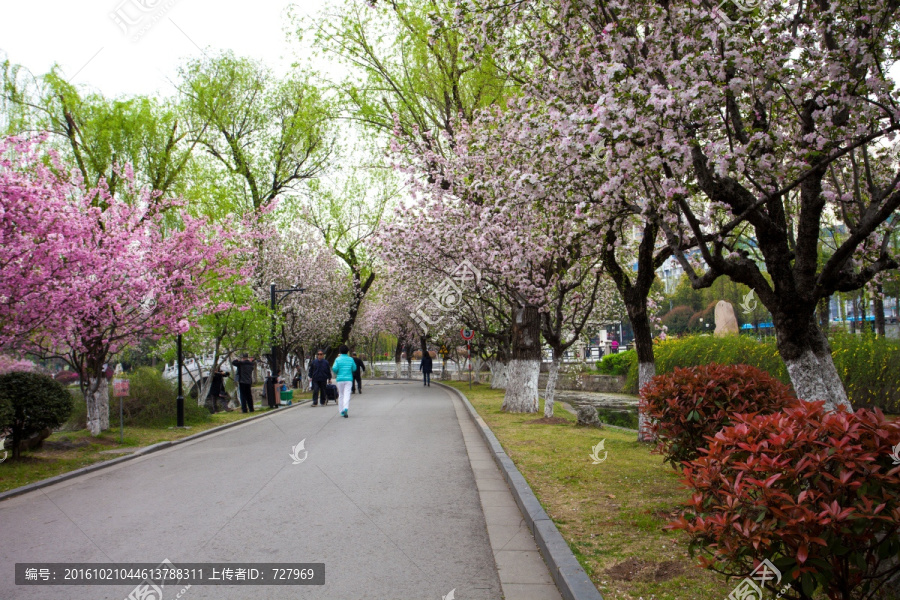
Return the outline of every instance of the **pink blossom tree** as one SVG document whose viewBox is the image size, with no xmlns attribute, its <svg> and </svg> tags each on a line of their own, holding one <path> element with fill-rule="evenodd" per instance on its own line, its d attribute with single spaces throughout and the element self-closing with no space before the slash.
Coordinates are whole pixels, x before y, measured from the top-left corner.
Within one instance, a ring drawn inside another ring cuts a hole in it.
<svg viewBox="0 0 900 600">
<path fill-rule="evenodd" d="M 577 167 L 590 166 L 599 174 L 589 201 L 603 215 L 616 206 L 630 205 L 666 241 L 666 250 L 656 240 L 644 246 L 676 255 L 695 287 L 706 287 L 723 274 L 752 288 L 773 316 L 780 352 L 799 397 L 825 400 L 829 407 L 849 404 L 832 362 L 828 342 L 815 321 L 815 305 L 834 293 L 859 289 L 879 273 L 898 267 L 889 241 L 900 197 L 895 138 L 899 125 L 896 81 L 889 75 L 900 30 L 894 5 L 882 3 L 856 4 L 843 1 L 764 6 L 750 13 L 728 4 L 712 8 L 706 3 L 625 1 L 604 5 L 576 0 L 570 2 L 532 3 L 465 2 L 460 22 L 474 18 L 481 43 L 489 42 L 533 67 L 536 76 L 524 94 L 557 103 L 557 124 L 570 134 L 575 146 L 590 150 Z M 821 254 L 822 227 L 838 225 L 849 234 L 829 256 Z M 686 249 L 697 245 L 701 261 L 692 261 Z"/>
<path fill-rule="evenodd" d="M 279 233 L 274 231 L 266 238 L 261 263 L 260 280 L 265 283 L 275 283 L 280 290 L 300 285 L 306 291 L 291 294 L 278 303 L 276 333 L 282 353 L 279 359 L 279 373 L 287 366 L 286 376 L 298 371 L 304 373 L 307 361 L 306 350 L 312 348 L 330 348 L 340 336 L 353 304 L 354 294 L 351 282 L 341 261 L 330 248 L 320 241 L 318 233 L 308 226 L 294 224 L 290 230 Z M 258 290 L 261 299 L 269 300 L 269 287 Z"/>
<path fill-rule="evenodd" d="M 4 248 L 0 256 L 0 346 L 7 347 L 21 343 L 36 335 L 52 338 L 60 332 L 69 299 L 69 283 L 76 269 L 71 260 L 82 255 L 83 222 L 71 197 L 71 188 L 58 164 L 42 162 L 40 142 L 16 138 L 0 139 L 0 247 Z"/>
<path fill-rule="evenodd" d="M 111 355 L 143 338 L 186 331 L 199 312 L 208 307 L 208 280 L 234 272 L 228 261 L 240 248 L 229 243 L 230 237 L 220 229 L 180 211 L 180 203 L 145 190 L 130 189 L 130 202 L 109 194 L 104 186 L 86 189 L 76 177 L 69 181 L 50 178 L 59 194 L 37 193 L 48 180 L 37 151 L 23 156 L 26 163 L 19 171 L 34 176 L 29 202 L 35 215 L 46 214 L 45 204 L 65 210 L 69 218 L 65 227 L 76 242 L 63 257 L 68 270 L 58 292 L 65 297 L 52 301 L 53 310 L 45 317 L 42 325 L 16 344 L 19 348 L 47 357 L 63 358 L 81 377 L 81 387 L 88 407 L 88 427 L 94 436 L 109 427 L 107 383 L 102 370 Z M 26 244 L 20 259 L 34 263 L 47 253 L 40 243 Z M 42 302 L 40 296 L 33 296 L 19 302 Z M 123 169 L 121 177 L 131 178 L 130 169 Z M 37 309 L 25 309 L 23 314 L 32 315 Z M 11 168 L 3 165 L 3 179 Z"/>
</svg>

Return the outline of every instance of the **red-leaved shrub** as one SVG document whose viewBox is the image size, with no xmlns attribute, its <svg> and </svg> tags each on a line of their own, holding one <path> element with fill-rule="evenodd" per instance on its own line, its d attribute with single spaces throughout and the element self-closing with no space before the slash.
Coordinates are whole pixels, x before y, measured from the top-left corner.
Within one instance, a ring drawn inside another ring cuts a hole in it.
<svg viewBox="0 0 900 600">
<path fill-rule="evenodd" d="M 651 430 L 658 442 L 657 450 L 676 468 L 684 461 L 693 460 L 699 456 L 699 449 L 707 446 L 707 439 L 732 422 L 732 415 L 736 413 L 753 414 L 768 414 L 777 412 L 797 402 L 789 387 L 757 368 L 747 365 L 721 365 L 714 363 L 700 366 L 676 369 L 670 373 L 654 377 L 641 392 L 641 409 L 651 417 Z"/>
<path fill-rule="evenodd" d="M 735 424 L 717 433 L 702 457 L 686 465 L 684 481 L 694 492 L 681 518 L 666 527 L 688 532 L 692 554 L 699 549 L 705 566 L 730 575 L 745 576 L 763 559 L 770 559 L 778 568 L 792 588 L 782 598 L 809 600 L 817 589 L 832 599 L 853 600 L 893 597 L 893 591 L 883 596 L 885 583 L 900 572 L 900 459 L 894 459 L 900 447 L 900 423 L 890 421 L 879 411 L 825 412 L 822 402 L 800 403 L 777 414 L 751 416 L 734 415 Z"/>
</svg>

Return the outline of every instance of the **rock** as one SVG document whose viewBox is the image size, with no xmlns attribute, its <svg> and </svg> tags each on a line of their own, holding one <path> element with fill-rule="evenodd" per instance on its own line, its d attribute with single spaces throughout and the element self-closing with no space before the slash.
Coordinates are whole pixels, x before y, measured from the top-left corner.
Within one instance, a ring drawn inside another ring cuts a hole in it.
<svg viewBox="0 0 900 600">
<path fill-rule="evenodd" d="M 586 426 L 603 427 L 598 417 L 596 407 L 589 405 L 582 405 L 577 407 L 577 425 L 582 426 Z"/>
<path fill-rule="evenodd" d="M 49 428 L 44 428 L 43 430 L 35 434 L 31 437 L 21 441 L 19 448 L 20 451 L 33 450 L 41 447 L 44 440 L 52 434 L 52 430 Z M 12 440 L 9 439 L 10 445 Z"/>
<path fill-rule="evenodd" d="M 719 337 L 731 335 L 735 335 L 739 333 L 739 326 L 735 314 L 733 306 L 727 301 L 722 300 L 717 303 L 715 310 L 715 323 L 716 325 L 714 334 Z"/>
</svg>

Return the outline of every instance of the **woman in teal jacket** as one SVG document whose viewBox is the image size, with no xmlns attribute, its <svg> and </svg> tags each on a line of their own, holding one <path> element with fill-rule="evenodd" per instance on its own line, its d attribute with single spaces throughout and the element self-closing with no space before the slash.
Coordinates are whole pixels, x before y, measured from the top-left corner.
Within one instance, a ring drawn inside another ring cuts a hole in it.
<svg viewBox="0 0 900 600">
<path fill-rule="evenodd" d="M 339 349 L 340 354 L 333 364 L 332 369 L 336 378 L 336 385 L 339 393 L 338 406 L 340 414 L 345 418 L 348 418 L 349 404 L 353 379 L 353 374 L 357 368 L 356 363 L 352 357 L 348 356 L 349 349 L 346 345 L 342 345 Z"/>
</svg>

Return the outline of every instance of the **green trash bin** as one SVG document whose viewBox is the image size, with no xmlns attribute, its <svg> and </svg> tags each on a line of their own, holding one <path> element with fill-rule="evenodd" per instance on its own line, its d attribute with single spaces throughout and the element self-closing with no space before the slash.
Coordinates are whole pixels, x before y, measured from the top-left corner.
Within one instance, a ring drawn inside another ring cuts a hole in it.
<svg viewBox="0 0 900 600">
<path fill-rule="evenodd" d="M 280 400 L 282 405 L 291 405 L 293 397 L 293 389 L 288 390 L 280 392 Z"/>
</svg>

